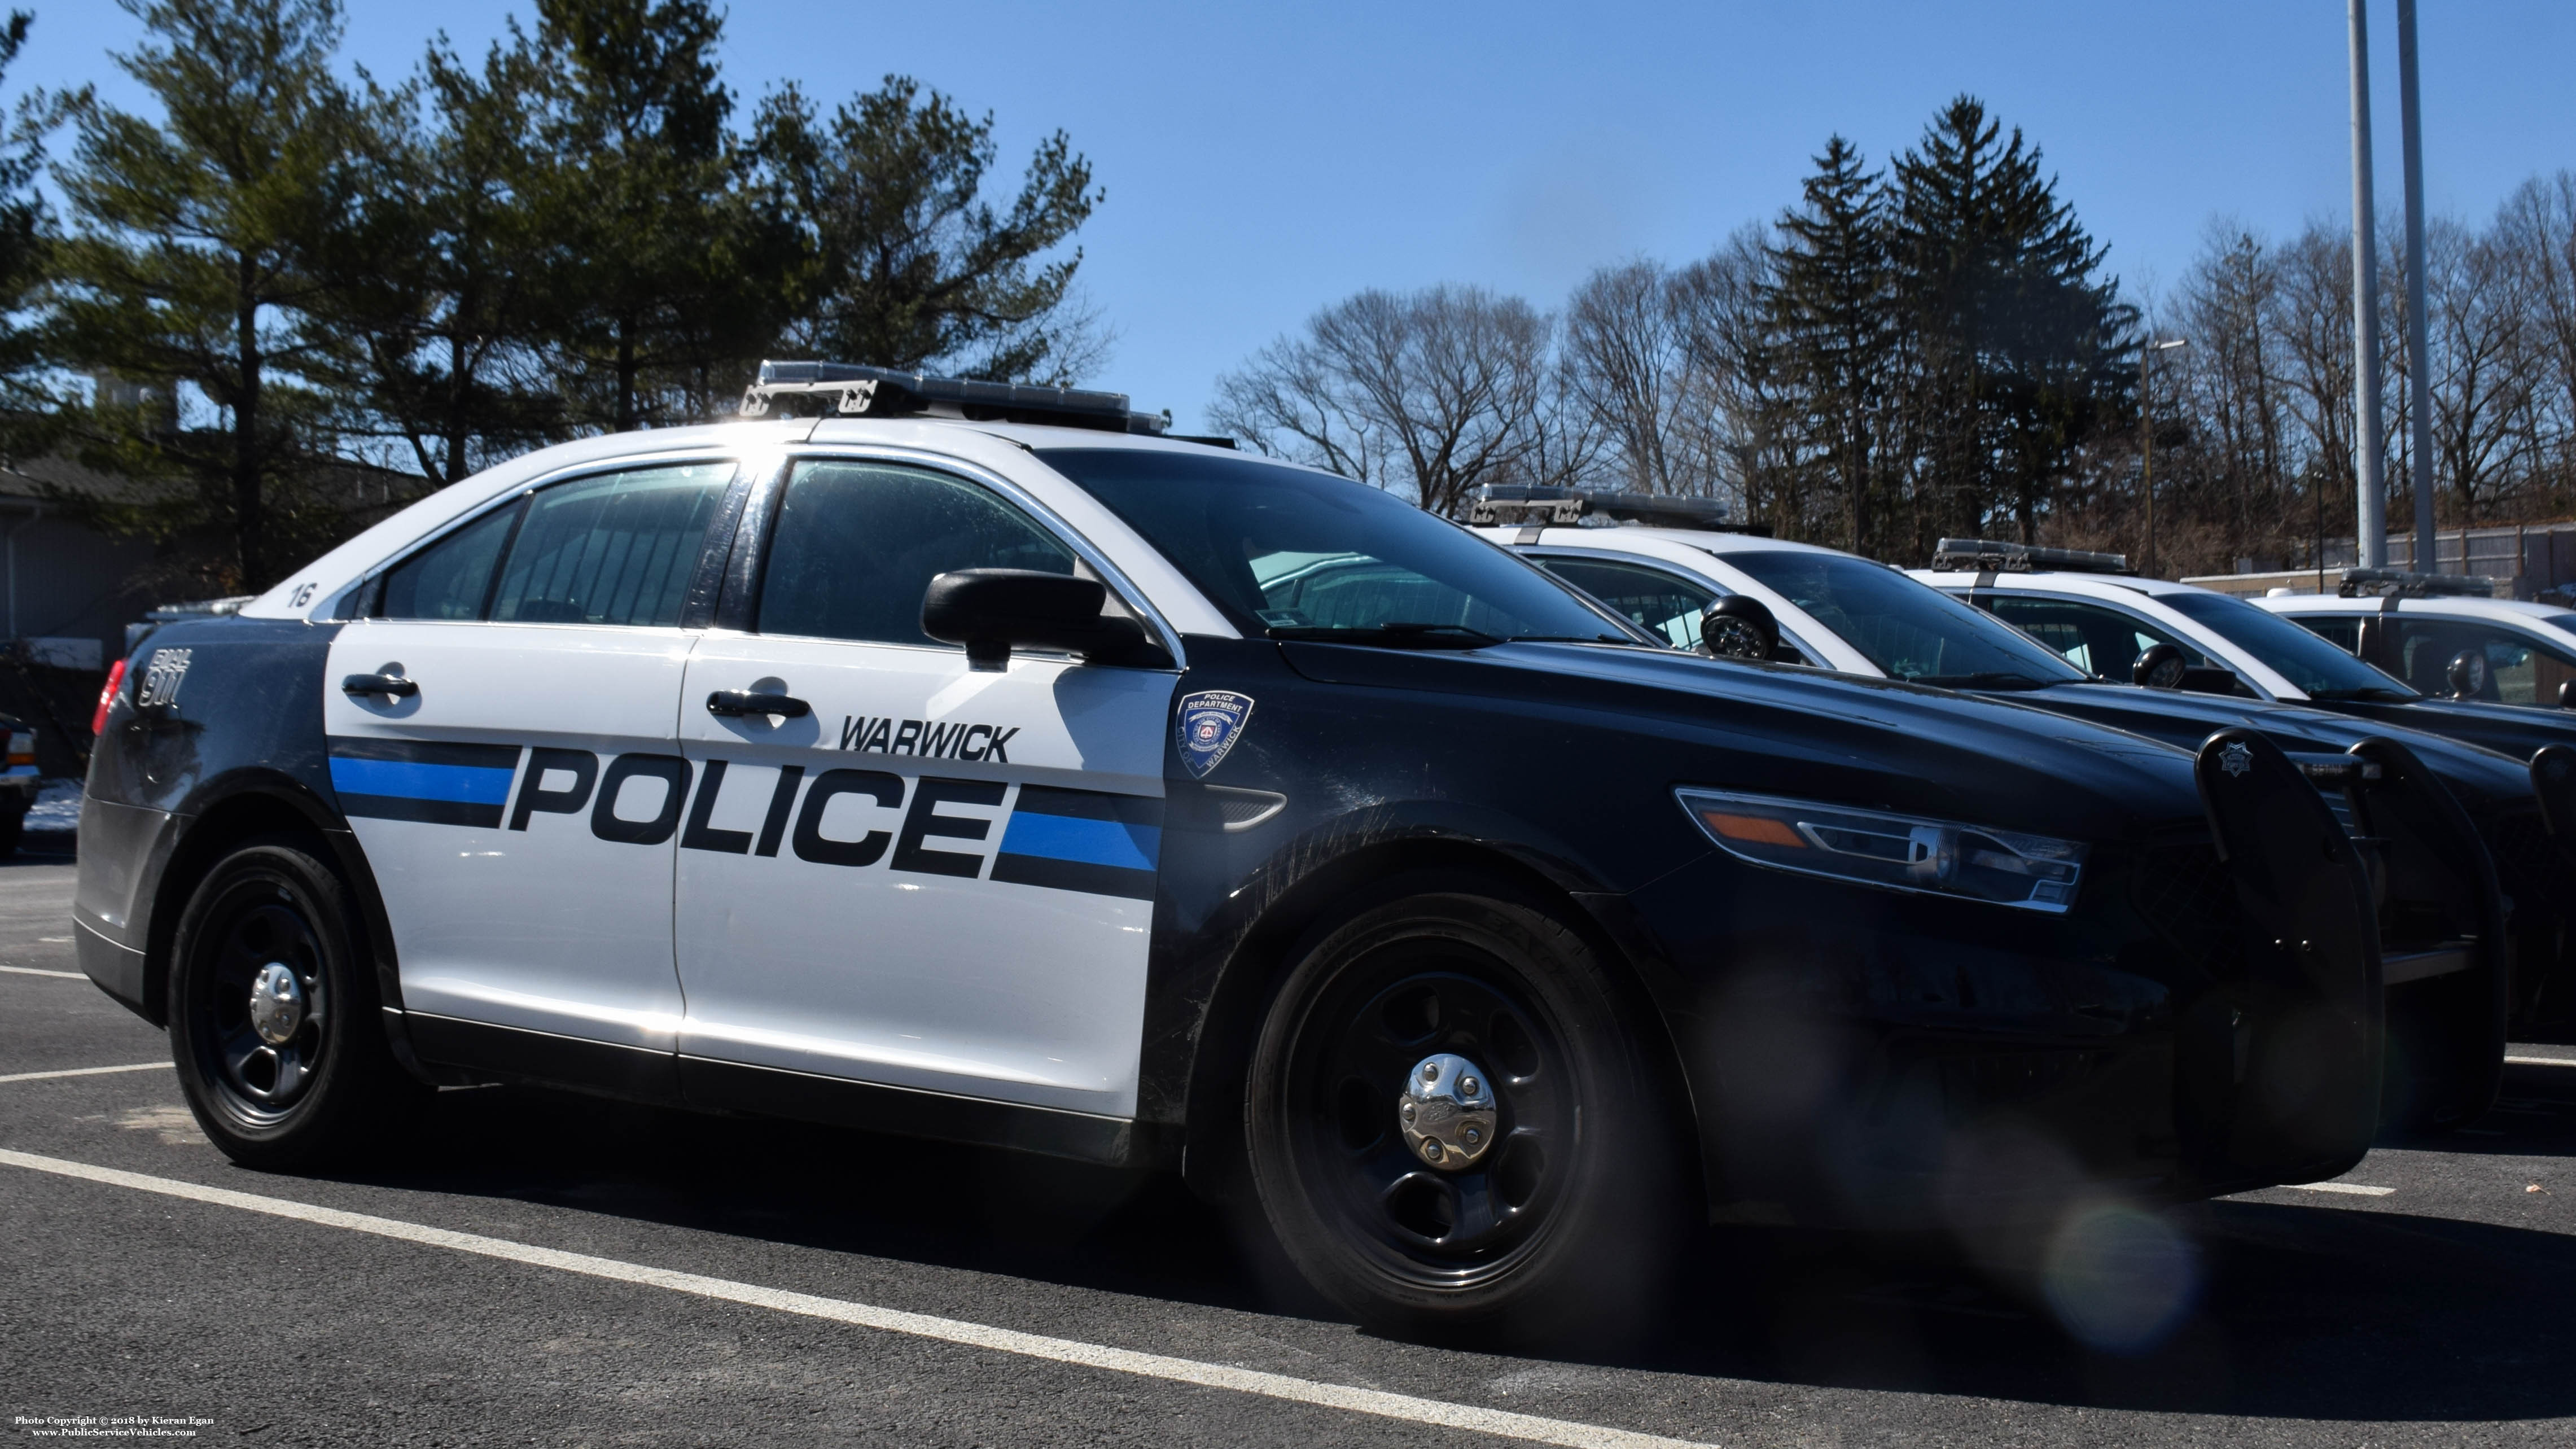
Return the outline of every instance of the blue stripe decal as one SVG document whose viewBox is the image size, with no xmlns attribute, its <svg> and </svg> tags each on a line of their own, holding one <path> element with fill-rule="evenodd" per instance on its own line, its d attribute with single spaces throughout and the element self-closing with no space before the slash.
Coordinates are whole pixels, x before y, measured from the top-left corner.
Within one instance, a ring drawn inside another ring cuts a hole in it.
<svg viewBox="0 0 2576 1449">
<path fill-rule="evenodd" d="M 1156 826 L 1014 811 L 1001 847 L 1002 852 L 1146 871 L 1154 870 L 1160 832 Z"/>
<path fill-rule="evenodd" d="M 504 769 L 336 757 L 329 761 L 334 789 L 344 793 L 500 806 L 507 801 L 516 768 Z"/>
</svg>

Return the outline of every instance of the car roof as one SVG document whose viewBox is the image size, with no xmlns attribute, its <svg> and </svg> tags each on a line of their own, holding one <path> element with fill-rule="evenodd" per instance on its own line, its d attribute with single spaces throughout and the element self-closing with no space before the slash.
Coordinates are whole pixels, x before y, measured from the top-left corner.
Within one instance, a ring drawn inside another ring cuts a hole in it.
<svg viewBox="0 0 2576 1449">
<path fill-rule="evenodd" d="M 2439 596 L 2427 598 L 2407 597 L 2399 601 L 2403 609 L 2431 612 L 2456 611 L 2465 615 L 2492 617 L 2506 615 L 2553 621 L 2571 610 L 2530 600 L 2483 598 L 2471 596 Z M 2375 596 L 2345 597 L 2334 595 L 2291 595 L 2251 600 L 2279 612 L 2378 612 L 2385 601 Z"/>
<path fill-rule="evenodd" d="M 1773 550 L 1809 552 L 1854 557 L 1843 550 L 1796 541 L 1745 533 L 1622 524 L 1611 526 L 1554 525 L 1542 529 L 1532 544 L 1617 548 L 1622 540 L 1647 539 L 1675 543 L 1714 554 Z M 1519 543 L 1527 525 L 1484 525 L 1475 531 Z"/>
</svg>

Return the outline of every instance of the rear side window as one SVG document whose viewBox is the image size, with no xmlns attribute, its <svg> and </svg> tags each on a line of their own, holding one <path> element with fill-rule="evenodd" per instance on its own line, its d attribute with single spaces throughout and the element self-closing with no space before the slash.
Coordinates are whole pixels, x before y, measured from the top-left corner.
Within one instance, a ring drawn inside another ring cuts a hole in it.
<svg viewBox="0 0 2576 1449">
<path fill-rule="evenodd" d="M 522 508 L 516 504 L 496 511 L 460 529 L 401 563 L 386 575 L 379 617 L 402 620 L 474 620 L 482 617 L 501 555 Z"/>
<path fill-rule="evenodd" d="M 756 626 L 764 634 L 954 648 L 921 632 L 921 612 L 928 585 L 940 573 L 973 568 L 1009 568 L 1067 575 L 1077 572 L 1072 551 L 1016 507 L 973 483 L 921 469 L 861 461 L 817 460 L 798 463 L 785 489 L 764 568 Z"/>
<path fill-rule="evenodd" d="M 1717 595 L 1716 590 L 1685 581 L 1665 572 L 1616 561 L 1546 557 L 1537 560 L 1543 568 L 1583 590 L 1676 648 L 1696 649 L 1701 641 L 1701 616 Z"/>
<path fill-rule="evenodd" d="M 2285 616 L 2320 637 L 2351 653 L 2359 654 L 2361 621 L 2357 617 L 2302 613 Z"/>
<path fill-rule="evenodd" d="M 549 488 L 533 496 L 503 566 L 489 616 L 493 621 L 666 627 L 677 625 L 711 522 L 735 468 L 729 462 L 644 469 L 594 476 Z"/>
<path fill-rule="evenodd" d="M 1988 601 L 1992 612 L 2059 653 L 2078 668 L 2120 682 L 2127 682 L 2136 659 L 2150 647 L 2168 642 L 2182 649 L 2189 664 L 2202 667 L 2212 663 L 2203 652 L 2167 632 L 2149 626 L 2117 610 L 2092 604 L 1998 593 Z"/>
</svg>

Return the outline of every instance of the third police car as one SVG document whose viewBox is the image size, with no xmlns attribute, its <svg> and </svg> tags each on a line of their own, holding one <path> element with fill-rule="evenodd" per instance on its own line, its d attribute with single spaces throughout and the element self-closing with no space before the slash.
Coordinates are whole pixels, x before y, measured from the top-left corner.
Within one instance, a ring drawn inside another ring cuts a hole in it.
<svg viewBox="0 0 2576 1449">
<path fill-rule="evenodd" d="M 232 617 L 169 625 L 125 664 L 88 777 L 76 908 L 83 969 L 169 1036 L 197 1120 L 231 1157 L 281 1167 L 400 1137 L 389 1116 L 431 1083 L 524 1079 L 701 1110 L 774 1114 L 1185 1171 L 1359 1317 L 1415 1331 L 1481 1321 L 1534 1332 L 1639 1321 L 1689 1220 L 1786 1214 L 1876 1225 L 2028 1218 L 2334 1175 L 2359 1159 L 2375 1128 L 2383 972 L 2366 865 L 2313 788 L 2259 733 L 2219 730 L 2196 755 L 2098 726 L 1907 684 L 1721 663 L 1673 652 L 1506 552 L 1369 486 L 1156 433 L 1118 397 L 786 363 L 765 368 L 747 412 L 818 398 L 825 414 L 597 438 L 540 451 L 443 490 L 303 569 Z"/>
</svg>

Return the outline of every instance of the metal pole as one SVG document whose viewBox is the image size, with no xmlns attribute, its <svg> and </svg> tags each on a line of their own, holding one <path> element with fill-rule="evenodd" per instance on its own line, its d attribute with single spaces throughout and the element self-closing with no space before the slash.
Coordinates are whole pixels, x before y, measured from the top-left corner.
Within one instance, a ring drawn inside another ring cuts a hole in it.
<svg viewBox="0 0 2576 1449">
<path fill-rule="evenodd" d="M 2353 237 L 2356 433 L 2357 548 L 2361 567 L 2386 567 L 2385 484 L 2379 381 L 2379 336 L 2365 0 L 2348 0 L 2350 46 L 2353 183 Z"/>
<path fill-rule="evenodd" d="M 2428 316 L 2415 0 L 2397 0 L 2404 202 L 2407 255 L 2405 261 L 2411 469 L 2414 498 L 2416 567 L 2424 572 L 2439 572 L 2429 382 Z M 2463 572 L 2469 572 L 2464 531 Z"/>
<path fill-rule="evenodd" d="M 2146 525 L 2143 574 L 2155 578 L 2155 523 L 2151 468 L 2153 431 L 2149 385 L 2149 363 L 2156 349 L 2153 345 L 2142 341 L 2139 368 L 2139 400 L 2141 412 L 2142 442 L 2141 486 L 2144 497 Z"/>
</svg>

